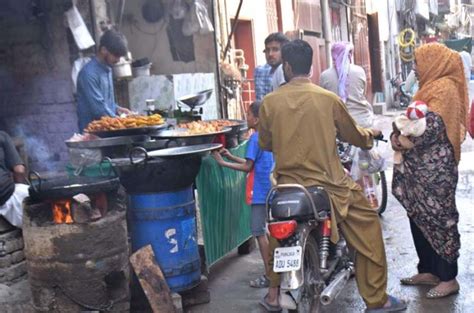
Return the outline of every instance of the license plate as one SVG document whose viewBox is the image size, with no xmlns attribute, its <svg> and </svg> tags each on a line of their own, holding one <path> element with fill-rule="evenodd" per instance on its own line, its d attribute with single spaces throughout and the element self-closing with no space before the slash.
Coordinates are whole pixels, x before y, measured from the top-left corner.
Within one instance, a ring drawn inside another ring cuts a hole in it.
<svg viewBox="0 0 474 313">
<path fill-rule="evenodd" d="M 301 267 L 302 249 L 299 245 L 294 247 L 280 247 L 275 249 L 274 254 L 274 264 L 273 268 L 274 272 L 285 272 L 299 270 Z"/>
</svg>

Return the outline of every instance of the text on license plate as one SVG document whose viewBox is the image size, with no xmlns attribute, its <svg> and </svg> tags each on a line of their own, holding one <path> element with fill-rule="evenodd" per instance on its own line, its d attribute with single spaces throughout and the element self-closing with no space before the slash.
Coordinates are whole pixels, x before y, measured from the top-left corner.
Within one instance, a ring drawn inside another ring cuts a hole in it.
<svg viewBox="0 0 474 313">
<path fill-rule="evenodd" d="M 299 245 L 294 247 L 280 247 L 275 249 L 274 254 L 274 264 L 273 268 L 274 272 L 285 272 L 297 270 L 301 269 L 301 263 L 302 249 Z"/>
</svg>

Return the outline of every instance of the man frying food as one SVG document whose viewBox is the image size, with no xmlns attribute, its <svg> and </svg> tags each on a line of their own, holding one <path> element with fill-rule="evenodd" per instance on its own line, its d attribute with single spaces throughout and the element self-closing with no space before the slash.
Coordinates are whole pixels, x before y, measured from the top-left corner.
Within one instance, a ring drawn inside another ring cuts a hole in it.
<svg viewBox="0 0 474 313">
<path fill-rule="evenodd" d="M 120 58 L 126 55 L 128 50 L 127 41 L 124 35 L 114 30 L 107 30 L 102 36 L 100 40 L 100 45 L 95 57 L 81 69 L 78 76 L 77 85 L 78 107 L 77 106 L 79 130 L 81 133 L 91 121 L 100 119 L 103 116 L 107 116 L 114 117 L 123 113 L 130 114 L 133 112 L 125 108 L 118 106 L 115 101 L 111 67 L 118 62 Z"/>
</svg>

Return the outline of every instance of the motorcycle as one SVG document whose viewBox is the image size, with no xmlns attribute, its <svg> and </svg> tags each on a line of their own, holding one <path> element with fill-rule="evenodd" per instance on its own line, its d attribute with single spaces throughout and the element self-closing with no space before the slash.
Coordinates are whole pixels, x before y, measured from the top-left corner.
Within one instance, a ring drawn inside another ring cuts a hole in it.
<svg viewBox="0 0 474 313">
<path fill-rule="evenodd" d="M 405 82 L 403 82 L 401 77 L 401 73 L 398 73 L 397 75 L 390 80 L 391 86 L 395 89 L 394 100 L 399 102 L 398 103 L 400 108 L 405 108 L 409 105 L 411 100 L 411 96 L 405 89 Z"/>
<path fill-rule="evenodd" d="M 345 240 L 341 234 L 338 244 L 332 244 L 330 240 L 331 232 L 331 217 L 329 196 L 323 187 L 311 187 L 307 188 L 297 184 L 283 184 L 272 187 L 267 197 L 266 205 L 271 217 L 268 224 L 269 234 L 280 242 L 280 247 L 275 249 L 273 269 L 276 273 L 280 273 L 281 282 L 280 287 L 281 293 L 289 297 L 290 301 L 281 301 L 281 306 L 286 308 L 291 312 L 305 313 L 314 312 L 320 312 L 321 306 L 330 304 L 342 290 L 347 282 L 354 272 L 354 264 Z"/>
<path fill-rule="evenodd" d="M 286 296 L 284 301 L 280 301 L 280 305 L 290 312 L 305 313 L 319 313 L 323 305 L 330 305 L 339 294 L 355 271 L 353 254 L 349 249 L 342 233 L 339 234 L 339 240 L 335 245 L 330 241 L 331 233 L 331 206 L 329 196 L 325 189 L 320 186 L 306 188 L 298 184 L 282 184 L 271 187 L 266 199 L 266 208 L 269 213 L 268 229 L 271 236 L 279 241 L 280 246 L 274 250 L 273 272 L 280 273 L 280 286 L 281 294 Z M 382 135 L 374 139 L 385 141 Z M 385 198 L 386 196 L 386 181 L 382 180 L 385 187 Z M 380 172 L 383 178 L 385 178 L 384 172 Z"/>
</svg>

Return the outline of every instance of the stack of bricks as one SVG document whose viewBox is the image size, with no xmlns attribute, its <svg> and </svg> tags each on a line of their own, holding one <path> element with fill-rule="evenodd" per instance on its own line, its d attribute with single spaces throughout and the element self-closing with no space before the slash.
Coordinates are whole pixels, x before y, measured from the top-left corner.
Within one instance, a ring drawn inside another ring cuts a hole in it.
<svg viewBox="0 0 474 313">
<path fill-rule="evenodd" d="M 0 284 L 10 285 L 24 278 L 26 274 L 26 263 L 23 250 L 24 244 L 21 229 L 17 228 L 13 226 L 0 216 Z"/>
</svg>

